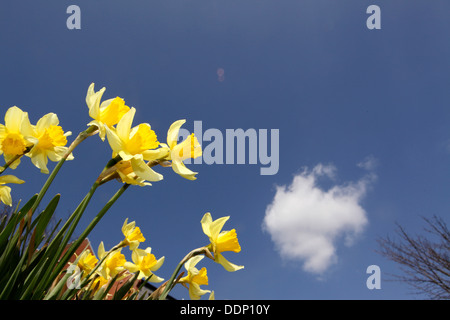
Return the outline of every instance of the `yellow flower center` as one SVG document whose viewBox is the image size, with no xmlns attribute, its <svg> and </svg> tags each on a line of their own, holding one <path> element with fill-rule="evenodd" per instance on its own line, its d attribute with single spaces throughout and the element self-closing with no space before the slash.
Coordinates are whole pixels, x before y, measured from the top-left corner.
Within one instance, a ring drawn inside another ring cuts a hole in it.
<svg viewBox="0 0 450 320">
<path fill-rule="evenodd" d="M 208 285 L 208 282 L 207 271 L 205 267 L 203 267 L 199 272 L 198 274 L 192 277 L 191 281 L 192 283 L 196 283 L 199 285 Z"/>
<path fill-rule="evenodd" d="M 111 101 L 110 105 L 101 110 L 100 117 L 100 121 L 107 125 L 111 127 L 112 126 L 118 123 L 120 120 L 130 109 L 129 107 L 125 105 L 125 103 L 123 99 L 119 97 L 117 97 Z"/>
<path fill-rule="evenodd" d="M 126 237 L 128 241 L 136 241 L 143 242 L 146 240 L 141 232 L 139 227 L 137 227 Z"/>
<path fill-rule="evenodd" d="M 216 246 L 216 249 L 217 253 L 223 252 L 226 251 L 232 251 L 237 253 L 241 251 L 241 247 L 240 247 L 235 229 L 230 230 L 232 231 L 225 232 L 220 234 L 215 242 Z"/>
<path fill-rule="evenodd" d="M 92 253 L 90 253 L 87 255 L 82 259 L 78 262 L 78 266 L 84 271 L 90 272 L 95 266 L 97 264 L 98 260 Z"/>
<path fill-rule="evenodd" d="M 147 254 L 139 263 L 139 269 L 142 270 L 150 270 L 157 262 L 157 261 L 154 255 L 152 254 Z"/>
<path fill-rule="evenodd" d="M 107 268 L 109 268 L 111 270 L 115 270 L 115 269 L 124 265 L 126 261 L 125 256 L 119 252 L 117 252 L 113 254 L 111 258 L 107 259 L 106 263 L 105 261 Z"/>
<path fill-rule="evenodd" d="M 38 148 L 45 149 L 50 149 L 56 146 L 65 146 L 67 143 L 67 139 L 64 135 L 64 132 L 61 126 L 52 125 L 47 128 L 46 128 L 44 132 L 39 139 L 38 145 Z"/>
<path fill-rule="evenodd" d="M 127 150 L 132 154 L 141 154 L 143 151 L 156 148 L 159 146 L 159 142 L 157 141 L 157 137 L 154 131 L 150 129 L 149 124 L 139 124 L 138 128 L 134 134 L 127 143 Z"/>
<path fill-rule="evenodd" d="M 7 135 L 2 142 L 1 146 L 4 153 L 10 155 L 18 155 L 23 154 L 26 149 L 26 142 L 21 134 L 15 133 L 8 133 Z"/>
</svg>

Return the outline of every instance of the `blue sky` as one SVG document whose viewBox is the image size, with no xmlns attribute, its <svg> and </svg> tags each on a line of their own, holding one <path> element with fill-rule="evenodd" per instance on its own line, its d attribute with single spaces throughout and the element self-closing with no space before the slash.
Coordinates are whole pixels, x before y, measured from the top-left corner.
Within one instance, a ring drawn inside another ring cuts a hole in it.
<svg viewBox="0 0 450 320">
<path fill-rule="evenodd" d="M 98 89 L 106 86 L 105 99 L 119 96 L 137 109 L 134 123 L 149 122 L 162 142 L 171 123 L 179 119 L 186 119 L 185 129 L 193 130 L 194 121 L 202 121 L 203 129 L 216 128 L 225 134 L 226 129 L 279 129 L 279 171 L 274 175 L 260 175 L 260 165 L 194 164 L 189 168 L 199 172 L 197 181 L 184 180 L 169 168 L 157 168 L 165 179 L 146 188 L 130 187 L 88 238 L 95 248 L 103 240 L 107 248 L 122 240 L 121 227 L 125 217 L 137 222 L 156 256 L 166 256 L 166 262 L 157 274 L 167 279 L 180 259 L 190 250 L 207 244 L 207 238 L 202 232 L 200 221 L 206 211 L 214 217 L 230 216 L 225 229 L 236 228 L 243 251 L 225 255 L 232 263 L 245 265 L 245 269 L 232 273 L 205 259 L 210 281 L 208 289 L 214 290 L 218 299 L 411 299 L 409 287 L 387 280 L 389 274 L 398 272 L 397 266 L 377 254 L 376 238 L 394 234 L 396 221 L 412 232 L 421 232 L 424 216 L 438 215 L 448 221 L 450 174 L 449 87 L 450 79 L 450 22 L 447 17 L 450 7 L 449 1 L 329 1 L 254 1 L 100 1 L 67 2 L 3 1 L 0 7 L 0 68 L 1 72 L 0 105 L 3 114 L 13 104 L 28 112 L 33 124 L 47 112 L 56 112 L 63 128 L 76 136 L 90 120 L 85 100 L 87 88 L 93 81 Z M 62 194 L 57 216 L 65 219 L 83 197 L 112 154 L 108 144 L 93 136 L 75 150 L 75 161 L 67 162 L 49 192 Z M 27 182 L 13 189 L 13 199 L 25 199 L 37 192 L 46 178 L 27 160 L 13 173 Z M 98 189 L 80 225 L 80 231 L 121 185 L 112 181 Z M 68 30 L 66 8 L 74 3 L 81 8 L 81 30 Z M 381 8 L 381 30 L 368 30 L 366 8 L 373 3 Z M 382 273 L 380 290 L 368 290 L 366 268 L 378 264 Z M 172 293 L 179 298 L 188 298 L 185 288 L 178 288 Z M 263 227 L 266 215 L 273 214 L 273 225 Z M 224 80 L 219 82 L 217 71 L 224 70 Z"/>
</svg>

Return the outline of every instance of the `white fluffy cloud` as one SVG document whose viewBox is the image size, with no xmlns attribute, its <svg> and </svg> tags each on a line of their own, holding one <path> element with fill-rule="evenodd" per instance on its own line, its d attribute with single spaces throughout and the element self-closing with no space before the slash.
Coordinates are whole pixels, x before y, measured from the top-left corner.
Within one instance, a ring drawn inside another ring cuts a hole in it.
<svg viewBox="0 0 450 320">
<path fill-rule="evenodd" d="M 294 177 L 291 185 L 278 187 L 272 203 L 266 209 L 263 227 L 270 235 L 281 256 L 289 260 L 297 260 L 303 263 L 303 270 L 317 274 L 321 274 L 337 261 L 336 243 L 343 238 L 345 245 L 350 246 L 357 237 L 364 229 L 368 222 L 366 210 L 359 204 L 367 192 L 367 188 L 376 176 L 370 172 L 358 181 L 333 186 L 325 190 L 318 185 L 318 178 L 326 178 L 333 182 L 336 175 L 336 168 L 331 165 L 325 165 L 319 164 L 311 170 L 306 170 Z"/>
</svg>

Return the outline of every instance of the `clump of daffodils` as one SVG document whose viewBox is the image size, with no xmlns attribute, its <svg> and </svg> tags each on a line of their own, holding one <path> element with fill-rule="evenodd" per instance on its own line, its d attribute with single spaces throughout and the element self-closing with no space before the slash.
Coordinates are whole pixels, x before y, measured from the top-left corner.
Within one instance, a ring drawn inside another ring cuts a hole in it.
<svg viewBox="0 0 450 320">
<path fill-rule="evenodd" d="M 8 109 L 0 126 L 0 154 L 5 162 L 0 168 L 0 203 L 12 207 L 13 202 L 11 185 L 25 184 L 24 180 L 10 174 L 3 174 L 7 170 L 16 170 L 25 156 L 42 173 L 49 176 L 40 191 L 25 204 L 13 210 L 10 219 L 3 218 L 0 222 L 0 270 L 4 271 L 0 285 L 0 299 L 137 299 L 140 287 L 147 282 L 160 283 L 159 287 L 147 299 L 165 299 L 175 285 L 180 284 L 186 288 L 191 299 L 197 300 L 209 292 L 209 299 L 214 299 L 214 292 L 203 287 L 210 285 L 206 267 L 199 266 L 206 257 L 221 265 L 228 271 L 233 272 L 244 268 L 228 261 L 223 254 L 227 252 L 241 252 L 236 230 L 221 231 L 229 216 L 213 220 L 210 213 L 206 213 L 200 221 L 201 227 L 209 241 L 205 246 L 191 251 L 179 262 L 168 281 L 157 275 L 165 260 L 164 256 L 157 258 L 150 247 L 142 245 L 146 240 L 140 228 L 126 218 L 121 228 L 123 239 L 108 251 L 101 241 L 96 253 L 91 247 L 76 255 L 78 248 L 119 197 L 131 186 L 146 187 L 163 180 L 163 176 L 156 167 L 171 167 L 176 174 L 188 180 L 196 180 L 198 173 L 187 168 L 184 161 L 190 158 L 194 159 L 202 155 L 202 147 L 193 133 L 182 141 L 178 141 L 179 131 L 186 120 L 177 120 L 171 124 L 162 140 L 147 122 L 136 123 L 136 108 L 128 106 L 123 98 L 117 97 L 104 100 L 105 87 L 95 92 L 95 83 L 89 86 L 85 99 L 90 119 L 85 130 L 79 133 L 70 144 L 68 140 L 72 133 L 63 129 L 57 115 L 51 111 L 32 123 L 28 113 L 15 106 Z M 73 150 L 87 138 L 98 134 L 102 142 L 107 141 L 112 151 L 111 159 L 97 177 L 86 195 L 58 232 L 55 226 L 49 236 L 44 232 L 56 209 L 60 196 L 56 195 L 39 214 L 34 214 L 65 161 L 74 159 Z M 120 188 L 97 214 L 91 222 L 73 243 L 68 243 L 97 188 L 112 180 L 119 181 Z M 57 164 L 49 169 L 49 161 Z M 127 258 L 127 250 L 132 259 Z"/>
</svg>

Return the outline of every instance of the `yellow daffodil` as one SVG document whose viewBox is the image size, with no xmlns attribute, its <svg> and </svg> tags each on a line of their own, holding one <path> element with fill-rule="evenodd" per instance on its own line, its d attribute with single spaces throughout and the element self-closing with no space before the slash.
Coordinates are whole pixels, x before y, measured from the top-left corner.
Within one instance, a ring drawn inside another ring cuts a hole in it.
<svg viewBox="0 0 450 320">
<path fill-rule="evenodd" d="M 113 151 L 113 156 L 119 155 L 124 161 L 130 161 L 131 167 L 134 173 L 141 179 L 149 181 L 158 181 L 162 180 L 163 176 L 155 172 L 146 164 L 144 160 L 150 161 L 155 159 L 155 154 L 159 156 L 159 151 L 153 150 L 159 146 L 156 135 L 149 124 L 143 123 L 131 128 L 136 110 L 132 107 L 121 119 L 118 123 L 116 129 L 106 127 L 106 130 L 108 141 Z"/>
<path fill-rule="evenodd" d="M 65 147 L 67 143 L 67 137 L 71 135 L 70 131 L 65 133 L 59 124 L 59 120 L 56 114 L 50 113 L 43 116 L 34 127 L 31 134 L 33 137 L 37 139 L 37 143 L 33 147 L 26 155 L 31 158 L 32 163 L 44 173 L 48 174 L 49 172 L 47 167 L 48 159 L 55 162 L 60 161 L 69 148 Z M 66 160 L 70 160 L 74 159 L 72 153 Z"/>
<path fill-rule="evenodd" d="M 132 259 L 133 263 L 127 261 L 124 266 L 127 270 L 133 273 L 139 272 L 138 278 L 143 278 L 147 279 L 151 275 L 149 282 L 154 282 L 156 283 L 165 280 L 152 273 L 158 270 L 162 265 L 166 257 L 161 257 L 160 259 L 156 259 L 154 255 L 151 252 L 151 248 L 149 247 L 144 250 L 142 249 L 137 249 L 133 250 L 132 255 Z"/>
<path fill-rule="evenodd" d="M 195 267 L 197 263 L 203 259 L 205 256 L 195 256 L 187 261 L 184 266 L 188 272 L 187 276 L 181 278 L 179 281 L 181 283 L 186 287 L 187 287 L 189 291 L 189 295 L 191 300 L 200 300 L 201 296 L 212 291 L 208 290 L 204 290 L 200 288 L 200 285 L 208 285 L 208 281 L 207 272 L 206 268 L 204 266 L 200 271 Z"/>
<path fill-rule="evenodd" d="M 6 162 L 11 161 L 14 157 L 23 155 L 28 147 L 32 146 L 38 141 L 32 137 L 32 130 L 33 130 L 28 117 L 28 113 L 15 106 L 8 109 L 5 115 L 5 125 L 0 124 L 0 155 L 3 154 Z M 20 158 L 12 163 L 9 167 L 14 170 L 20 163 Z"/>
<path fill-rule="evenodd" d="M 189 158 L 193 158 L 194 159 L 202 155 L 202 151 L 201 146 L 198 141 L 194 134 L 189 135 L 185 140 L 178 144 L 178 137 L 179 131 L 181 127 L 185 122 L 185 120 L 178 120 L 173 123 L 170 127 L 168 131 L 167 138 L 167 144 L 166 148 L 170 149 L 169 160 L 172 160 L 172 167 L 175 172 L 181 176 L 189 180 L 195 180 L 197 172 L 194 172 L 188 169 L 183 162 L 185 160 Z"/>
<path fill-rule="evenodd" d="M 88 275 L 95 267 L 98 262 L 98 259 L 89 251 L 91 250 L 85 250 L 81 255 L 78 261 L 77 265 L 83 273 L 84 276 Z"/>
<path fill-rule="evenodd" d="M 241 251 L 241 247 L 240 247 L 235 229 L 228 231 L 221 231 L 225 223 L 230 217 L 223 217 L 213 221 L 210 213 L 208 211 L 203 217 L 201 221 L 202 228 L 204 233 L 208 236 L 211 242 L 207 248 L 213 253 L 214 257 L 214 261 L 220 264 L 228 271 L 236 271 L 240 269 L 244 268 L 244 266 L 238 266 L 233 264 L 228 261 L 223 257 L 222 252 L 231 251 L 237 253 Z"/>
<path fill-rule="evenodd" d="M 24 181 L 19 179 L 16 177 L 12 175 L 4 175 L 0 176 L 0 201 L 4 203 L 5 205 L 12 206 L 12 200 L 10 192 L 11 192 L 11 188 L 7 186 L 5 186 L 5 184 L 10 183 L 20 184 L 24 183 Z"/>
<path fill-rule="evenodd" d="M 98 127 L 100 137 L 104 142 L 106 133 L 105 128 L 109 127 L 111 128 L 118 123 L 121 118 L 131 109 L 127 106 L 122 98 L 118 97 L 104 101 L 100 104 L 101 99 L 103 94 L 106 89 L 104 87 L 98 91 L 96 93 L 94 89 L 95 84 L 93 83 L 89 86 L 86 97 L 86 102 L 89 109 L 89 114 L 94 120 L 89 123 L 88 122 L 88 126 L 94 125 Z"/>
<path fill-rule="evenodd" d="M 140 242 L 144 242 L 146 240 L 140 230 L 140 228 L 135 226 L 135 221 L 128 223 L 128 218 L 127 218 L 124 223 L 122 227 L 122 233 L 124 234 L 125 238 L 122 242 L 124 246 L 129 246 L 130 250 L 133 250 L 137 248 Z"/>
<path fill-rule="evenodd" d="M 111 278 L 115 277 L 116 275 L 124 270 L 124 265 L 126 261 L 125 256 L 121 252 L 121 248 L 120 248 L 110 253 L 108 256 L 107 256 L 98 270 L 99 274 L 104 278 L 109 280 Z M 103 259 L 107 254 L 105 251 L 103 242 L 101 242 L 98 249 L 98 255 L 99 259 Z"/>
</svg>

